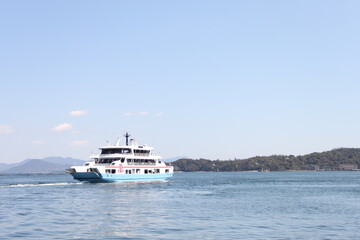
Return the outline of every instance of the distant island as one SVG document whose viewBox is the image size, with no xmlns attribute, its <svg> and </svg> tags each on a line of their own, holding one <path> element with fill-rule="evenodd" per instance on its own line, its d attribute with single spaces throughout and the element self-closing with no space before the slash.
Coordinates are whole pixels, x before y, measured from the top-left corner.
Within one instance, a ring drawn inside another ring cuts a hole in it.
<svg viewBox="0 0 360 240">
<path fill-rule="evenodd" d="M 246 159 L 237 160 L 226 160 L 192 159 L 185 157 L 180 157 L 169 159 L 162 160 L 168 162 L 174 166 L 175 171 L 190 172 L 202 171 L 211 172 L 231 172 L 254 171 L 328 171 L 351 170 L 357 170 L 360 165 L 360 148 L 340 148 L 318 153 L 313 153 L 301 156 L 287 155 L 258 156 Z M 51 173 L 64 173 L 65 169 L 75 165 L 82 165 L 86 162 L 80 159 L 57 157 L 48 157 L 41 159 L 27 159 L 21 162 L 10 164 L 0 163 L 0 174 L 12 174 Z"/>
<path fill-rule="evenodd" d="M 48 157 L 41 159 L 27 159 L 18 163 L 14 163 L 10 164 L 0 163 L 0 174 L 21 174 L 42 173 L 46 174 L 49 173 L 64 173 L 67 168 L 74 165 L 84 165 L 85 161 L 68 157 L 67 158 L 59 157 Z"/>
<path fill-rule="evenodd" d="M 258 156 L 246 159 L 238 160 L 217 160 L 199 159 L 195 160 L 187 158 L 179 159 L 171 163 L 176 171 L 192 172 L 196 171 L 219 172 L 255 171 L 306 171 L 312 170 L 323 171 L 352 170 L 357 170 L 360 163 L 360 148 L 340 148 L 318 153 L 313 153 L 301 156 L 287 155 Z"/>
</svg>

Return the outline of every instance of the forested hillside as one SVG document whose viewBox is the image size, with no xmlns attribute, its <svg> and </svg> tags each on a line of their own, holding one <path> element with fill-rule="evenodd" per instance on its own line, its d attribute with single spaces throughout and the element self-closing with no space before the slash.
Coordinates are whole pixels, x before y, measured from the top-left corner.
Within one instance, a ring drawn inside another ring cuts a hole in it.
<svg viewBox="0 0 360 240">
<path fill-rule="evenodd" d="M 200 159 L 196 160 L 190 159 L 180 159 L 172 163 L 176 171 L 184 171 L 188 172 L 195 171 L 254 171 L 275 171 L 298 170 L 343 170 L 343 164 L 356 164 L 360 167 L 360 148 L 340 148 L 329 151 L 318 153 L 313 153 L 301 156 L 287 155 L 258 156 L 247 159 L 239 160 L 214 160 Z"/>
</svg>

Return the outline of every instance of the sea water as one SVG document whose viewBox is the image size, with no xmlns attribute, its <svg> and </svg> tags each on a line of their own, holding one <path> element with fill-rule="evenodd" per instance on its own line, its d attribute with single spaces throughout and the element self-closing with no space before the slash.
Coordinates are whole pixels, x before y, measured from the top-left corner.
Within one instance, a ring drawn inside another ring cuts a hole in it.
<svg viewBox="0 0 360 240">
<path fill-rule="evenodd" d="M 316 172 L 208 173 L 175 173 L 172 179 L 164 182 L 115 183 L 90 184 L 77 182 L 69 175 L 0 175 L 0 239 L 174 239 L 360 239 L 360 172 Z"/>
</svg>

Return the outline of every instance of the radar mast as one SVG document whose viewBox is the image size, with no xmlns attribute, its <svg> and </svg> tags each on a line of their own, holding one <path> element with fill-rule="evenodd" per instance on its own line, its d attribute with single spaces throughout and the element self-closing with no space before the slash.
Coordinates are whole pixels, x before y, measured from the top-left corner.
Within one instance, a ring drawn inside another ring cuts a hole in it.
<svg viewBox="0 0 360 240">
<path fill-rule="evenodd" d="M 128 146 L 128 138 L 131 136 L 127 131 L 125 135 L 124 135 L 126 139 L 126 146 Z"/>
</svg>

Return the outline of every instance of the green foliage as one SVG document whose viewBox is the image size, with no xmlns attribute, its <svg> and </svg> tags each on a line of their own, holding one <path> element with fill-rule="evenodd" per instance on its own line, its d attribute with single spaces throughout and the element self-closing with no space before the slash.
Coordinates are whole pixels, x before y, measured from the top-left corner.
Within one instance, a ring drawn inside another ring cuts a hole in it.
<svg viewBox="0 0 360 240">
<path fill-rule="evenodd" d="M 259 171 L 264 170 L 275 171 L 298 170 L 339 170 L 339 164 L 357 164 L 360 166 L 360 148 L 340 148 L 320 153 L 313 153 L 302 156 L 287 155 L 275 155 L 264 157 L 257 156 L 252 158 L 241 160 L 217 160 L 215 161 L 203 159 L 194 160 L 190 159 L 179 159 L 171 164 L 175 167 L 175 171 L 183 171 L 187 172 L 200 171 L 211 171 L 213 172 L 218 171 L 222 172 L 243 171 Z"/>
</svg>

